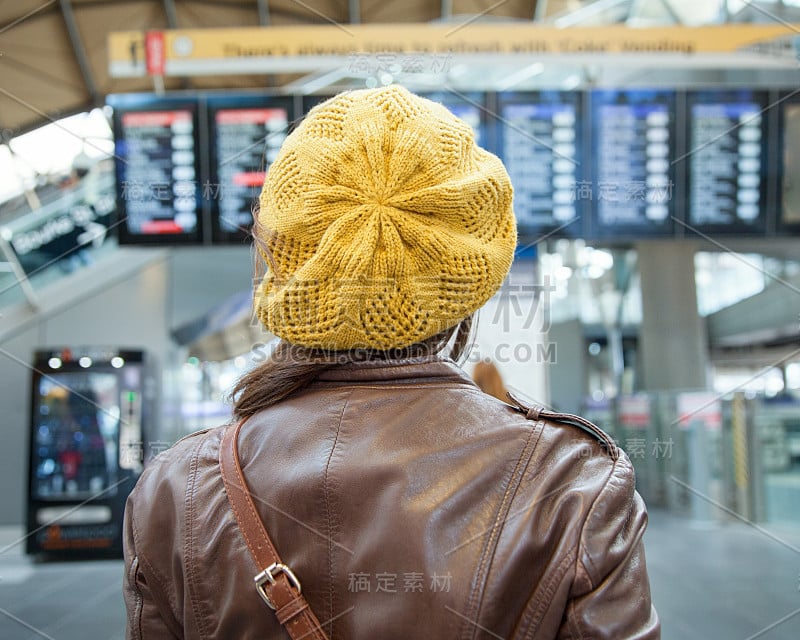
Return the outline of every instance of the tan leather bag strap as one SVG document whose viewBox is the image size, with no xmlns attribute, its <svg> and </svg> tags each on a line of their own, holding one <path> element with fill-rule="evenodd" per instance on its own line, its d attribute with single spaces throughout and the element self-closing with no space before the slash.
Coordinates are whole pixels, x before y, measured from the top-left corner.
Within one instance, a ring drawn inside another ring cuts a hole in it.
<svg viewBox="0 0 800 640">
<path fill-rule="evenodd" d="M 222 440 L 219 459 L 222 478 L 230 505 L 246 543 L 260 571 L 254 578 L 256 590 L 268 606 L 273 609 L 278 620 L 285 628 L 293 640 L 329 640 L 302 593 L 300 582 L 288 566 L 283 564 L 257 512 L 242 472 L 237 447 L 238 434 L 245 421 L 226 427 Z"/>
</svg>

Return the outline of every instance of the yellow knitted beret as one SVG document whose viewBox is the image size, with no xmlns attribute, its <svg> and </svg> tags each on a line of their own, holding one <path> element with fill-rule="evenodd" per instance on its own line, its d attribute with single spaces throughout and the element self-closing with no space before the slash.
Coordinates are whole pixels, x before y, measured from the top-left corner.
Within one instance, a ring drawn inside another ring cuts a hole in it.
<svg viewBox="0 0 800 640">
<path fill-rule="evenodd" d="M 271 256 L 271 267 L 256 292 L 255 303 L 259 318 L 272 333 L 296 345 L 337 350 L 360 348 L 389 349 L 411 345 L 452 326 L 482 306 L 499 288 L 511 265 L 516 244 L 516 227 L 512 207 L 512 185 L 499 158 L 476 145 L 471 127 L 440 105 L 394 85 L 383 88 L 345 92 L 315 107 L 285 141 L 266 178 L 261 197 L 256 230 Z"/>
</svg>

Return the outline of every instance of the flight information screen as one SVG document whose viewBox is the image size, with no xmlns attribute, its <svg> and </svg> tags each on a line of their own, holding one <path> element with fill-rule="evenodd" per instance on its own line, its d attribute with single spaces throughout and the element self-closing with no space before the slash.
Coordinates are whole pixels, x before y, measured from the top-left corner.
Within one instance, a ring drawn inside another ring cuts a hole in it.
<svg viewBox="0 0 800 640">
<path fill-rule="evenodd" d="M 592 219 L 594 234 L 603 237 L 626 235 L 642 237 L 672 234 L 673 229 L 675 172 L 675 92 L 634 90 L 626 91 L 601 90 L 592 92 L 592 126 L 593 130 L 592 159 Z"/>
<path fill-rule="evenodd" d="M 199 159 L 196 108 L 191 105 L 171 108 L 160 104 L 156 110 L 135 110 L 115 109 L 115 130 L 118 210 L 120 217 L 120 243 L 163 242 L 166 236 L 169 242 L 200 242 Z"/>
<path fill-rule="evenodd" d="M 765 229 L 766 193 L 766 116 L 762 114 L 767 104 L 766 94 L 749 91 L 734 92 L 701 92 L 689 94 L 688 101 L 689 131 L 687 152 L 682 160 L 688 164 L 688 220 L 691 225 L 718 232 L 759 231 Z"/>
<path fill-rule="evenodd" d="M 291 103 L 281 99 L 252 101 L 247 99 L 239 99 L 235 107 L 210 103 L 209 110 L 212 127 L 212 177 L 203 194 L 211 203 L 213 229 L 215 241 L 244 238 L 253 224 L 252 208 L 260 193 L 269 166 L 275 159 L 288 133 Z"/>
<path fill-rule="evenodd" d="M 781 173 L 779 186 L 781 207 L 780 216 L 782 226 L 796 229 L 800 228 L 800 102 L 784 104 L 781 114 L 781 129 L 780 134 L 782 150 L 780 159 L 781 165 Z"/>
<path fill-rule="evenodd" d="M 579 94 L 553 91 L 530 94 L 499 95 L 499 151 L 508 171 L 515 189 L 515 211 L 521 233 L 559 230 L 564 235 L 579 235 L 581 228 L 578 219 L 586 185 L 581 178 Z"/>
</svg>

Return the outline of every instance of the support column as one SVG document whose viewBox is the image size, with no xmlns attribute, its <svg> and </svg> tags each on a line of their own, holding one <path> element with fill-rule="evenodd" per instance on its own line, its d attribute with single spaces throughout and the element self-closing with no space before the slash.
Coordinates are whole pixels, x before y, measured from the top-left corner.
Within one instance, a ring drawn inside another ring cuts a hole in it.
<svg viewBox="0 0 800 640">
<path fill-rule="evenodd" d="M 704 321 L 699 317 L 696 295 L 694 257 L 695 249 L 693 243 L 672 240 L 640 242 L 637 246 L 639 272 L 641 276 L 642 306 L 642 323 L 639 336 L 640 389 L 651 391 L 707 389 L 708 345 Z"/>
</svg>

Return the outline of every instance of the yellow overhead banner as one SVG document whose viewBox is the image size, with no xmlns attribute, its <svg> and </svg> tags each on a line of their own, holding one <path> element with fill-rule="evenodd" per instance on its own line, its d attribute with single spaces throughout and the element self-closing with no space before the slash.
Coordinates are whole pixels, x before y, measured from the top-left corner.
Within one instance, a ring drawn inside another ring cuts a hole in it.
<svg viewBox="0 0 800 640">
<path fill-rule="evenodd" d="M 480 24 L 466 22 L 462 24 L 334 25 L 209 29 L 184 29 L 145 33 L 140 31 L 109 33 L 109 68 L 113 77 L 140 77 L 159 68 L 166 75 L 199 75 L 225 73 L 252 73 L 286 69 L 288 63 L 298 70 L 318 68 L 322 58 L 385 53 L 444 55 L 538 55 L 595 56 L 599 54 L 672 54 L 687 56 L 726 54 L 740 52 L 797 62 L 800 55 L 800 25 L 763 25 L 741 24 L 694 27 L 632 28 L 620 25 L 561 29 L 532 23 Z"/>
</svg>

